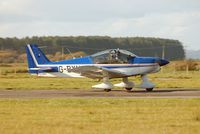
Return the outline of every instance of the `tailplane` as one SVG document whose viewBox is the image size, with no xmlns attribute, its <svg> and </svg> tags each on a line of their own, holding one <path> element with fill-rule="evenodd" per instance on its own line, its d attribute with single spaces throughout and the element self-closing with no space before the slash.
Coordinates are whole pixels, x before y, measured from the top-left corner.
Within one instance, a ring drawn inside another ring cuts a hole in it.
<svg viewBox="0 0 200 134">
<path fill-rule="evenodd" d="M 39 69 L 40 71 L 39 65 L 46 64 L 50 62 L 50 61 L 41 50 L 42 49 L 38 48 L 38 46 L 34 44 L 28 44 L 26 47 L 27 59 L 28 61 L 29 73 L 36 74 L 38 74 Z"/>
</svg>

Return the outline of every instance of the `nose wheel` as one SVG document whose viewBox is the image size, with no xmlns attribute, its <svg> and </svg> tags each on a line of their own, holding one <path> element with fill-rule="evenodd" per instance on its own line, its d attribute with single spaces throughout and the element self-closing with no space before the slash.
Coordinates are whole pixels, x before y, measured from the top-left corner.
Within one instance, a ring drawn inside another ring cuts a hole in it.
<svg viewBox="0 0 200 134">
<path fill-rule="evenodd" d="M 153 88 L 146 88 L 146 91 L 149 92 L 153 91 Z"/>
</svg>

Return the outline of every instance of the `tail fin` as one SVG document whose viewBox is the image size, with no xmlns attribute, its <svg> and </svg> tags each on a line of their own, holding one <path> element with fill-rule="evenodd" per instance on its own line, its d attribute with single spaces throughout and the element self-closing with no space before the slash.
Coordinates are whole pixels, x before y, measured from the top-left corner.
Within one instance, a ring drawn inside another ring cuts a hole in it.
<svg viewBox="0 0 200 134">
<path fill-rule="evenodd" d="M 50 62 L 49 60 L 41 50 L 42 49 L 39 49 L 37 45 L 33 44 L 28 44 L 26 47 L 27 59 L 28 61 L 29 73 L 37 74 L 39 70 L 38 65 L 46 64 Z"/>
</svg>

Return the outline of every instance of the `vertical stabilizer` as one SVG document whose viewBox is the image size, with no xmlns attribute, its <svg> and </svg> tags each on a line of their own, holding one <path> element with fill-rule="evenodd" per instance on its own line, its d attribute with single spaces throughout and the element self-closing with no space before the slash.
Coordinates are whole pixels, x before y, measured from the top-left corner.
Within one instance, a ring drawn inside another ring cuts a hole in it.
<svg viewBox="0 0 200 134">
<path fill-rule="evenodd" d="M 29 73 L 38 74 L 39 68 L 38 66 L 44 64 L 46 64 L 50 62 L 48 58 L 45 55 L 38 47 L 37 45 L 33 44 L 28 44 L 26 47 L 27 58 L 28 62 Z"/>
</svg>

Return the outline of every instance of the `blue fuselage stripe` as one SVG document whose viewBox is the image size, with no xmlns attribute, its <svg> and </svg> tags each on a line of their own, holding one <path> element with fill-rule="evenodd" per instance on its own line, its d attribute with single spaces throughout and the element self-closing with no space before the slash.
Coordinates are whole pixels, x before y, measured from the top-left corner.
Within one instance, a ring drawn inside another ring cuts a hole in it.
<svg viewBox="0 0 200 134">
<path fill-rule="evenodd" d="M 146 64 L 148 65 L 134 65 L 130 66 L 132 65 L 128 66 L 102 66 L 102 67 L 110 69 L 119 68 L 127 68 L 140 67 L 144 67 L 151 66 L 155 66 L 155 64 L 148 64 L 150 65 Z"/>
</svg>

